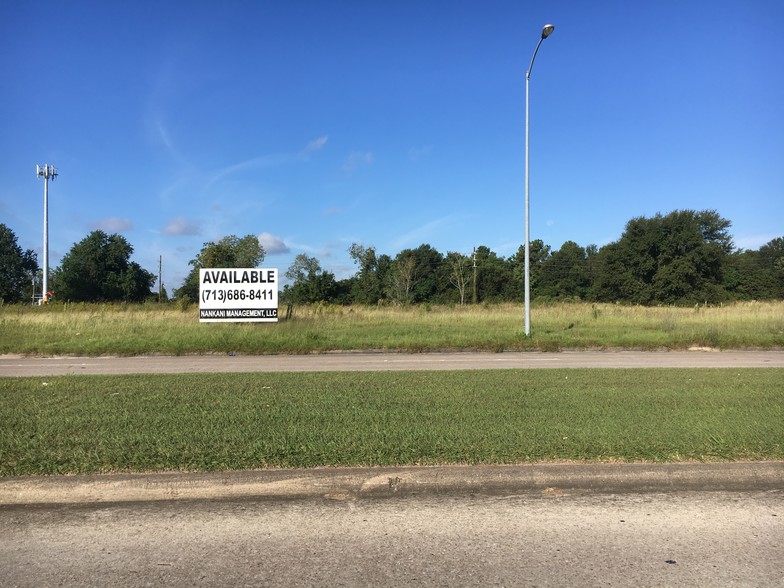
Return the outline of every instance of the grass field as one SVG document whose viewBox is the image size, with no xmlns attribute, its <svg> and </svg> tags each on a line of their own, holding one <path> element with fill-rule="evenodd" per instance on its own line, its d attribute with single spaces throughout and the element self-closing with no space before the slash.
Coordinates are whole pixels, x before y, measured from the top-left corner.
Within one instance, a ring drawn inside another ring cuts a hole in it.
<svg viewBox="0 0 784 588">
<path fill-rule="evenodd" d="M 199 324 L 197 306 L 182 310 L 175 304 L 115 305 L 56 304 L 48 307 L 0 305 L 0 353 L 102 355 L 233 353 L 256 354 L 323 352 L 333 350 L 379 349 L 411 351 L 454 350 L 546 350 L 592 348 L 683 349 L 695 346 L 721 348 L 784 348 L 784 301 L 760 303 L 742 303 L 713 307 L 638 307 L 607 304 L 569 303 L 532 306 L 532 337 L 523 336 L 523 309 L 521 305 L 373 307 L 307 306 L 295 307 L 292 319 L 274 324 L 233 323 L 229 324 Z"/>
<path fill-rule="evenodd" d="M 331 465 L 364 465 L 512 463 L 550 461 L 700 461 L 784 459 L 784 369 L 624 370 L 557 369 L 455 372 L 214 374 L 0 378 L 0 475 L 57 474 L 128 471 L 188 470 L 193 471 Z"/>
</svg>

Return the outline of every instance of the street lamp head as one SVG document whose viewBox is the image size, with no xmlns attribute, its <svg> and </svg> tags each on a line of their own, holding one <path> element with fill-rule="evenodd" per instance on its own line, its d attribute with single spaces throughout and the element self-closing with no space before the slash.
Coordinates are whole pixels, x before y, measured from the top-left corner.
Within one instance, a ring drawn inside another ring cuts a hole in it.
<svg viewBox="0 0 784 588">
<path fill-rule="evenodd" d="M 551 24 L 547 24 L 543 27 L 541 39 L 544 39 L 548 37 L 554 30 L 555 26 Z"/>
</svg>

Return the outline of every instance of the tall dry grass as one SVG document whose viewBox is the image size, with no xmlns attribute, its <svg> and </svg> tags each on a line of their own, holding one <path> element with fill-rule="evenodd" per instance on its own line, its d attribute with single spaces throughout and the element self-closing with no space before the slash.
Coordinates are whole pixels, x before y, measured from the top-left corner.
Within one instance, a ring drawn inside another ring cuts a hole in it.
<svg viewBox="0 0 784 588">
<path fill-rule="evenodd" d="M 300 353 L 366 349 L 425 351 L 452 349 L 505 350 L 554 350 L 570 348 L 598 348 L 681 349 L 694 346 L 720 348 L 784 348 L 784 301 L 770 302 L 748 302 L 712 307 L 647 307 L 582 303 L 564 303 L 532 306 L 532 336 L 523 336 L 523 307 L 515 304 L 450 306 L 383 306 L 379 307 L 316 305 L 294 307 L 291 320 L 272 323 L 201 324 L 198 320 L 198 309 L 194 306 L 184 309 L 174 304 L 58 304 L 45 307 L 14 305 L 0 306 L 0 353 L 103 355 L 214 353 Z"/>
</svg>

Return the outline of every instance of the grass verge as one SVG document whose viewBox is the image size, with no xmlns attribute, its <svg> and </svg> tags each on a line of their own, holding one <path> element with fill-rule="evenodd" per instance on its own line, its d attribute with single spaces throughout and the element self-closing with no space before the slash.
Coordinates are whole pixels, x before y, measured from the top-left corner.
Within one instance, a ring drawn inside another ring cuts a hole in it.
<svg viewBox="0 0 784 588">
<path fill-rule="evenodd" d="M 536 371 L 407 372 L 214 374 L 0 378 L 0 476 L 107 472 L 180 470 L 195 471 L 336 465 L 367 465 L 513 463 L 561 460 L 594 461 L 784 460 L 784 369 L 620 370 L 557 369 Z"/>
</svg>

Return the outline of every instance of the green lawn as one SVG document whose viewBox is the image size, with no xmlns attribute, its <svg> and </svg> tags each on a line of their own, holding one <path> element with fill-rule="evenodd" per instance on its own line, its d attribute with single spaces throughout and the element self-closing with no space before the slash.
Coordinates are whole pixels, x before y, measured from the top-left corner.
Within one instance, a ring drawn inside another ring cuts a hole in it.
<svg viewBox="0 0 784 588">
<path fill-rule="evenodd" d="M 279 373 L 0 378 L 0 475 L 180 470 L 202 471 L 280 467 L 470 463 L 516 463 L 560 460 L 617 461 L 753 460 L 784 459 L 784 369 L 751 369 L 607 370 L 557 369 L 448 372 Z"/>
</svg>

